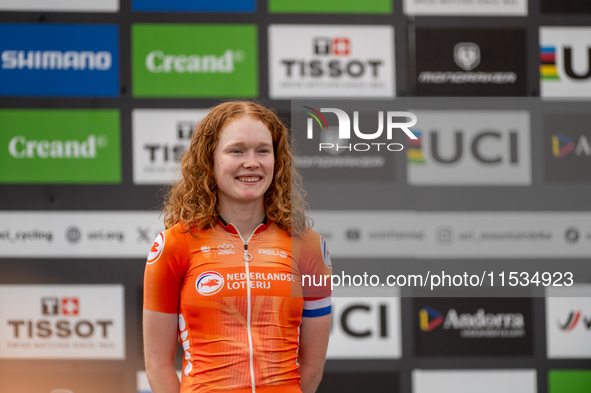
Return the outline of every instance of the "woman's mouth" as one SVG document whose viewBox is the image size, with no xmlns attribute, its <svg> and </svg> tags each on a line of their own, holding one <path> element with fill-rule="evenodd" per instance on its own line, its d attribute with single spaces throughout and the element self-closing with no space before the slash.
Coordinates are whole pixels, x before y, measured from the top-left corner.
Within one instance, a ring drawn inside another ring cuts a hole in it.
<svg viewBox="0 0 591 393">
<path fill-rule="evenodd" d="M 236 178 L 239 179 L 237 180 L 244 182 L 256 182 L 262 179 L 262 177 L 258 176 L 241 176 Z"/>
</svg>

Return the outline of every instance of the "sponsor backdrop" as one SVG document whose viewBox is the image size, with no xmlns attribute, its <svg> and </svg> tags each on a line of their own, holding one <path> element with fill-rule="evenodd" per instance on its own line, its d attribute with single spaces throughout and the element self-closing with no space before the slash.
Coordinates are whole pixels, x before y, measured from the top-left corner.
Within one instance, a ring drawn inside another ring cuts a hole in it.
<svg viewBox="0 0 591 393">
<path fill-rule="evenodd" d="M 431 292 L 412 299 L 404 287 L 362 297 L 343 292 L 334 296 L 331 338 L 321 392 L 457 393 L 468 392 L 582 393 L 591 391 L 591 275 L 588 266 L 591 256 L 591 178 L 588 162 L 591 158 L 591 5 L 582 0 L 364 0 L 225 0 L 221 1 L 155 0 L 3 0 L 0 6 L 0 391 L 71 393 L 89 392 L 146 393 L 150 391 L 144 371 L 141 322 L 143 269 L 148 252 L 163 227 L 160 206 L 165 189 L 178 175 L 178 159 L 187 148 L 193 129 L 211 106 L 225 99 L 264 98 L 296 132 L 313 125 L 315 141 L 295 135 L 299 154 L 295 163 L 302 172 L 317 228 L 328 242 L 336 274 L 376 269 L 392 275 L 425 266 L 443 270 L 455 264 L 465 270 L 487 266 L 508 271 L 552 272 L 576 267 L 575 287 L 548 289 L 546 298 L 525 296 L 439 297 Z M 390 142 L 404 149 L 360 151 L 337 146 L 363 146 L 379 126 L 375 112 L 350 116 L 355 133 L 349 141 L 340 134 L 334 111 L 318 118 L 321 108 L 338 108 L 347 100 L 359 99 L 372 110 L 379 101 L 401 102 L 403 97 L 432 103 L 404 108 L 417 115 L 414 140 L 397 131 Z M 469 97 L 458 101 L 431 97 Z M 567 282 L 544 276 L 543 282 Z M 177 370 L 181 366 L 182 348 L 177 355 Z M 319 151 L 317 142 L 332 146 Z M 321 98 L 331 106 L 314 105 Z"/>
</svg>

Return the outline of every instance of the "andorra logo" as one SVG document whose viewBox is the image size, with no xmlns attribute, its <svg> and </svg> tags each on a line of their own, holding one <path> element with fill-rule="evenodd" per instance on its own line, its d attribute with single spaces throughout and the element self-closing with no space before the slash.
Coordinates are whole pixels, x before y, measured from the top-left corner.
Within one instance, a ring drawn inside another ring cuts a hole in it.
<svg viewBox="0 0 591 393">
<path fill-rule="evenodd" d="M 420 327 L 421 330 L 427 332 L 431 331 L 444 322 L 444 318 L 442 314 L 438 311 L 430 307 L 426 306 L 419 311 Z"/>
<path fill-rule="evenodd" d="M 147 258 L 147 265 L 152 264 L 156 262 L 160 257 L 162 254 L 164 248 L 165 242 L 165 238 L 164 233 L 160 233 L 157 237 L 152 246 Z"/>
<path fill-rule="evenodd" d="M 199 275 L 196 281 L 196 289 L 201 295 L 205 296 L 209 296 L 213 295 L 217 293 L 222 289 L 224 284 L 224 280 L 222 275 L 214 271 L 207 271 Z"/>
</svg>

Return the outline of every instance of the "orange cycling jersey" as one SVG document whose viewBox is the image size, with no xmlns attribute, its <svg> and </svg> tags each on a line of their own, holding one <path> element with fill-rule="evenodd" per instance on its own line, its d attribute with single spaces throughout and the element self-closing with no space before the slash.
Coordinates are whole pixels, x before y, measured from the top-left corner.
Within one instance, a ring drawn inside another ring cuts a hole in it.
<svg viewBox="0 0 591 393">
<path fill-rule="evenodd" d="M 144 277 L 144 309 L 179 315 L 179 335 L 184 351 L 181 393 L 218 392 L 281 392 L 290 393 L 301 392 L 297 360 L 299 329 L 302 317 L 316 317 L 330 314 L 330 279 L 326 280 L 333 267 L 323 238 L 311 229 L 298 237 L 292 236 L 275 224 L 265 220 L 245 242 L 234 226 L 220 219 L 216 227 L 205 230 L 197 230 L 194 237 L 178 224 L 159 234 L 149 253 Z"/>
</svg>

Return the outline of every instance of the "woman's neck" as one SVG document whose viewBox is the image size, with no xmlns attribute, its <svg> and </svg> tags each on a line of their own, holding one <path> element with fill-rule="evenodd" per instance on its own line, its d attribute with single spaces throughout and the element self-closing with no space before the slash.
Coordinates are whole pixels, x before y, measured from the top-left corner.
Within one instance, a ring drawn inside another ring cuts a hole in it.
<svg viewBox="0 0 591 393">
<path fill-rule="evenodd" d="M 253 232 L 263 221 L 265 217 L 265 214 L 263 206 L 260 202 L 252 205 L 246 204 L 238 206 L 226 203 L 220 199 L 219 206 L 220 216 L 228 223 L 232 223 L 239 232 L 244 240 L 247 241 L 249 237 Z"/>
</svg>

